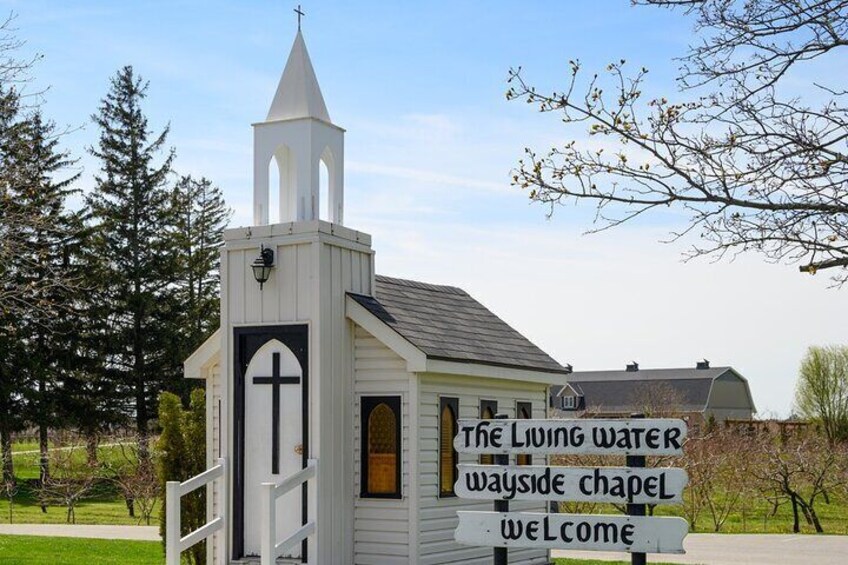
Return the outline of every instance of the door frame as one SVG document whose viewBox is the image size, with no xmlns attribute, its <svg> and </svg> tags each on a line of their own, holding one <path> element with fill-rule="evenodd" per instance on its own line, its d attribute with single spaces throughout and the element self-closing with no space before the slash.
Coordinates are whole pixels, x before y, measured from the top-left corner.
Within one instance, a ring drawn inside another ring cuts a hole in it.
<svg viewBox="0 0 848 565">
<path fill-rule="evenodd" d="M 244 558 L 244 495 L 245 421 L 245 377 L 248 365 L 257 351 L 271 340 L 278 340 L 291 350 L 301 365 L 302 373 L 302 466 L 306 468 L 309 457 L 309 326 L 305 323 L 264 326 L 242 326 L 233 328 L 234 368 L 234 412 L 233 417 L 235 449 L 235 463 L 233 467 L 233 501 L 232 560 Z M 308 484 L 304 482 L 301 489 L 301 522 L 305 526 L 308 516 Z M 307 559 L 307 540 L 303 540 L 301 551 L 301 561 L 305 563 Z"/>
</svg>

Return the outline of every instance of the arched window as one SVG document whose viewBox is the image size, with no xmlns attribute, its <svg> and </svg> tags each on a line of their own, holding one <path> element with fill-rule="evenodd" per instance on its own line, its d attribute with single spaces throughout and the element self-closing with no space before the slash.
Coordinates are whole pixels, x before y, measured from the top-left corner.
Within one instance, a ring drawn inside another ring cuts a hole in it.
<svg viewBox="0 0 848 565">
<path fill-rule="evenodd" d="M 490 400 L 480 400 L 480 419 L 494 419 L 497 409 L 497 402 Z M 484 454 L 480 456 L 479 464 L 485 464 L 490 465 L 494 464 L 494 459 L 492 454 Z"/>
<path fill-rule="evenodd" d="M 517 402 L 516 407 L 516 411 L 517 419 L 531 419 L 532 407 L 531 402 Z M 532 465 L 532 456 L 529 454 L 518 454 L 516 457 L 516 465 Z"/>
<path fill-rule="evenodd" d="M 362 408 L 361 494 L 366 497 L 401 498 L 401 478 L 400 455 L 401 450 L 400 397 L 362 397 Z"/>
<path fill-rule="evenodd" d="M 439 435 L 439 497 L 450 497 L 455 496 L 454 487 L 457 477 L 457 453 L 454 449 L 453 442 L 457 432 L 458 402 L 457 398 L 440 397 Z"/>
</svg>

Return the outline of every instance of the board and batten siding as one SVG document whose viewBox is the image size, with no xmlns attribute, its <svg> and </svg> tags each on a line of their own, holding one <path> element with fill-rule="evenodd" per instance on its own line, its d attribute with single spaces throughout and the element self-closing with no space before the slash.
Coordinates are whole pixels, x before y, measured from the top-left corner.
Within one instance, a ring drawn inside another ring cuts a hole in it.
<svg viewBox="0 0 848 565">
<path fill-rule="evenodd" d="M 354 451 L 350 443 L 353 406 L 353 340 L 351 324 L 345 313 L 345 292 L 373 293 L 373 256 L 368 235 L 321 221 L 310 221 L 226 230 L 221 266 L 222 286 L 222 353 L 224 412 L 223 451 L 233 457 L 235 448 L 230 399 L 235 395 L 229 384 L 233 378 L 233 328 L 243 326 L 309 324 L 309 456 L 320 460 L 317 479 L 308 483 L 308 513 L 316 518 L 318 535 L 309 538 L 310 554 L 323 565 L 345 565 L 350 563 L 353 553 L 353 532 L 349 525 L 354 521 L 353 462 Z M 258 256 L 260 245 L 275 249 L 275 267 L 262 290 L 253 278 L 250 264 Z"/>
<path fill-rule="evenodd" d="M 440 498 L 438 485 L 439 435 L 439 400 L 441 396 L 459 398 L 459 418 L 479 418 L 480 400 L 495 400 L 498 405 L 498 411 L 513 419 L 516 414 L 516 402 L 532 402 L 532 418 L 545 418 L 548 398 L 546 385 L 451 375 L 422 374 L 418 383 L 419 407 L 418 458 L 418 561 L 419 565 L 453 564 L 476 565 L 491 565 L 493 548 L 462 545 L 454 541 L 454 531 L 458 524 L 457 509 L 491 511 L 494 507 L 492 501 L 478 501 L 455 498 Z M 510 549 L 509 563 L 526 565 L 545 564 L 550 562 L 547 549 Z M 510 501 L 510 511 L 546 512 L 544 502 L 524 501 Z M 459 453 L 459 463 L 478 463 L 478 456 Z M 544 457 L 535 456 L 532 464 L 545 464 Z M 510 463 L 516 462 L 513 454 Z"/>
<path fill-rule="evenodd" d="M 361 327 L 355 326 L 354 335 L 354 386 L 355 396 L 353 426 L 355 509 L 354 514 L 354 565 L 404 565 L 413 562 L 410 550 L 409 521 L 409 499 L 411 495 L 410 474 L 409 422 L 410 406 L 409 399 L 411 376 L 406 370 L 406 362 Z M 402 499 L 361 498 L 361 442 L 362 438 L 361 419 L 361 400 L 362 396 L 401 396 L 401 475 Z"/>
<path fill-rule="evenodd" d="M 221 385 L 221 366 L 216 363 L 209 371 L 206 382 L 207 412 L 207 421 L 211 424 L 207 436 L 207 469 L 216 464 L 217 459 L 221 457 L 220 428 L 221 421 L 219 408 L 222 404 Z M 207 522 L 212 520 L 215 516 L 219 515 L 219 492 L 220 488 L 219 481 L 214 481 L 207 486 L 207 500 L 211 500 L 211 504 L 207 504 Z M 207 543 L 207 561 L 216 564 L 220 562 L 218 552 L 214 550 L 220 542 L 220 537 L 227 534 L 222 530 L 213 534 L 212 543 Z"/>
</svg>

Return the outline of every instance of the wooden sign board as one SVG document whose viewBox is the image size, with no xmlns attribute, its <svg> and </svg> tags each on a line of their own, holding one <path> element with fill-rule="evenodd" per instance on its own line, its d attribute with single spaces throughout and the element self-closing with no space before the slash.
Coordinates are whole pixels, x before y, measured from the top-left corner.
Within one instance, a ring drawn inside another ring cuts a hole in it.
<svg viewBox="0 0 848 565">
<path fill-rule="evenodd" d="M 600 551 L 620 551 L 636 553 L 685 553 L 682 543 L 688 531 L 688 523 L 681 518 L 669 517 L 652 517 L 524 513 L 516 512 L 512 513 L 459 511 L 459 524 L 455 532 L 455 540 L 463 544 L 505 547 L 522 547 Z"/>
<path fill-rule="evenodd" d="M 588 454 L 611 455 L 680 455 L 687 431 L 686 423 L 678 419 L 640 419 L 622 420 L 610 419 L 494 420 L 460 419 L 459 430 L 454 440 L 454 447 L 460 453 L 483 454 L 507 454 L 512 453 L 535 454 Z"/>
<path fill-rule="evenodd" d="M 689 480 L 685 470 L 674 468 L 579 467 L 478 465 L 460 464 L 455 490 L 456 495 L 462 498 L 496 500 L 548 500 L 590 502 L 666 504 L 681 502 L 683 490 Z"/>
</svg>

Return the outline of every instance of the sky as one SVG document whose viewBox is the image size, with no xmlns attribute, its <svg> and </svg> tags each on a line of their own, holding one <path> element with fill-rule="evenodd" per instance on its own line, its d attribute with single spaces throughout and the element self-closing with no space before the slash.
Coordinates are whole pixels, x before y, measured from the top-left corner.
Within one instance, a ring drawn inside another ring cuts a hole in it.
<svg viewBox="0 0 848 565">
<path fill-rule="evenodd" d="M 544 150 L 565 140 L 563 126 L 555 115 L 541 115 L 525 104 L 505 100 L 507 70 L 521 65 L 527 79 L 541 90 L 562 89 L 568 76 L 568 60 L 578 58 L 589 71 L 600 70 L 613 60 L 651 69 L 645 95 L 674 94 L 677 62 L 693 38 L 691 21 L 681 14 L 631 5 L 628 0 L 510 2 L 303 2 L 303 32 L 332 120 L 345 129 L 345 225 L 372 234 L 378 273 L 460 286 L 556 358 L 578 370 L 615 369 L 635 360 L 643 367 L 687 367 L 706 357 L 715 366 L 731 365 L 749 380 L 760 417 L 789 415 L 799 363 L 809 345 L 846 342 L 847 290 L 832 289 L 826 273 L 801 276 L 794 265 L 769 264 L 756 254 L 718 263 L 705 260 L 682 262 L 685 243 L 660 243 L 685 224 L 687 217 L 671 212 L 596 235 L 581 235 L 592 226 L 592 210 L 586 206 L 560 207 L 551 214 L 510 184 L 510 174 L 526 146 Z M 297 28 L 293 3 L 276 0 L 58 1 L 0 0 L 0 10 L 17 13 L 16 25 L 26 53 L 42 53 L 30 89 L 47 88 L 44 112 L 58 124 L 71 130 L 61 143 L 79 159 L 83 189 L 90 189 L 98 164 L 85 152 L 98 138 L 90 120 L 117 69 L 129 64 L 150 83 L 145 110 L 155 131 L 170 124 L 169 144 L 177 150 L 176 171 L 206 176 L 220 186 L 234 212 L 231 227 L 249 225 L 252 193 L 252 124 L 265 118 Z"/>
</svg>

